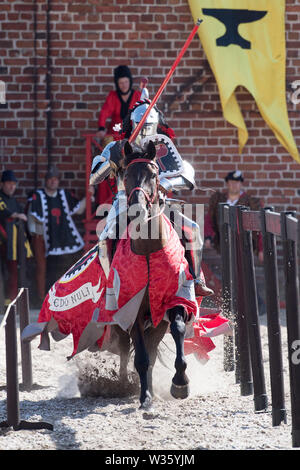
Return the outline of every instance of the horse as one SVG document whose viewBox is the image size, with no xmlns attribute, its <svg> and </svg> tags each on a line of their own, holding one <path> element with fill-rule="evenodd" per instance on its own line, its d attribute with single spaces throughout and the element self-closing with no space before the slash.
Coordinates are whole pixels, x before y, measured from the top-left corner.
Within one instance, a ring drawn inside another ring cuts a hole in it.
<svg viewBox="0 0 300 470">
<path fill-rule="evenodd" d="M 169 226 L 159 202 L 159 193 L 158 166 L 155 160 L 156 156 L 155 145 L 150 141 L 145 151 L 135 151 L 127 141 L 124 146 L 123 177 L 128 204 L 130 248 L 134 254 L 146 259 L 149 273 L 149 261 L 153 255 L 168 247 L 169 239 Z M 189 380 L 186 374 L 187 364 L 184 353 L 184 341 L 188 316 L 186 309 L 183 305 L 175 305 L 166 311 L 167 318 L 163 317 L 155 327 L 151 326 L 145 329 L 145 323 L 151 316 L 148 284 L 132 328 L 129 334 L 134 348 L 134 365 L 140 379 L 140 407 L 146 409 L 151 407 L 153 394 L 152 379 L 152 371 L 157 357 L 158 347 L 169 327 L 170 332 L 174 340 L 176 349 L 175 370 L 170 390 L 172 396 L 179 399 L 187 398 L 189 394 Z M 115 332 L 119 336 L 120 358 L 120 375 L 125 377 L 129 351 L 129 343 L 125 333 L 117 326 Z M 130 262 L 127 267 L 130 271 Z M 133 224 L 135 231 L 133 237 Z"/>
<path fill-rule="evenodd" d="M 144 410 L 151 407 L 153 394 L 152 373 L 158 353 L 158 347 L 168 329 L 174 339 L 176 348 L 175 369 L 170 391 L 173 397 L 183 399 L 189 395 L 189 382 L 186 372 L 187 364 L 184 352 L 184 344 L 185 336 L 195 337 L 193 324 L 198 312 L 198 305 L 195 297 L 193 276 L 189 271 L 184 248 L 170 221 L 163 212 L 159 190 L 158 169 L 155 145 L 150 141 L 145 150 L 134 150 L 127 141 L 124 150 L 122 175 L 127 199 L 129 223 L 127 229 L 116 241 L 115 252 L 107 278 L 99 261 L 97 245 L 85 255 L 50 289 L 45 299 L 37 322 L 29 325 L 22 331 L 22 341 L 31 341 L 36 335 L 41 335 L 40 349 L 50 350 L 49 332 L 58 342 L 71 333 L 73 337 L 74 351 L 68 359 L 86 349 L 93 351 L 106 350 L 120 356 L 120 383 L 128 381 L 127 369 L 132 343 L 134 351 L 134 365 L 139 377 L 140 385 L 140 405 Z"/>
</svg>

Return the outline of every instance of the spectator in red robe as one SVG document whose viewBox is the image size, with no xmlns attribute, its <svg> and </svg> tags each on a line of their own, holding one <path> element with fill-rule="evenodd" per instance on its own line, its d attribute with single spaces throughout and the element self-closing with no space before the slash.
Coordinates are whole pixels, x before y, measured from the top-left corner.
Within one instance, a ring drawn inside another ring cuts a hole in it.
<svg viewBox="0 0 300 470">
<path fill-rule="evenodd" d="M 131 72 L 128 66 L 124 65 L 119 65 L 114 71 L 114 79 L 116 90 L 110 91 L 100 111 L 98 121 L 98 131 L 96 135 L 100 140 L 103 147 L 115 138 L 119 136 L 119 132 L 113 129 L 116 124 L 121 124 L 127 114 L 129 109 L 140 99 L 141 91 L 132 89 L 133 81 Z M 116 192 L 116 183 L 115 178 L 108 178 L 100 184 L 98 186 L 95 199 L 97 204 L 98 205 L 106 203 L 111 205 L 113 197 Z"/>
<path fill-rule="evenodd" d="M 114 79 L 116 90 L 110 91 L 100 111 L 98 121 L 98 130 L 97 135 L 101 140 L 106 134 L 110 134 L 114 137 L 119 135 L 118 131 L 114 131 L 113 129 L 116 124 L 121 124 L 127 114 L 129 109 L 140 99 L 141 91 L 132 89 L 133 81 L 130 69 L 125 65 L 119 65 L 114 71 Z M 110 119 L 109 123 L 106 122 Z"/>
</svg>

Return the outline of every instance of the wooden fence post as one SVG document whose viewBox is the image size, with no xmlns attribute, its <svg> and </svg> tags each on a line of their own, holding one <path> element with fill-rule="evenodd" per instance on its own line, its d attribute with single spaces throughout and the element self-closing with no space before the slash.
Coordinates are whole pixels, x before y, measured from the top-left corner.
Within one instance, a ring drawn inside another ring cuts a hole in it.
<svg viewBox="0 0 300 470">
<path fill-rule="evenodd" d="M 240 206 L 237 210 L 238 220 L 238 227 L 240 236 L 241 248 L 241 254 L 242 273 L 244 288 L 244 303 L 247 328 L 249 341 L 254 391 L 254 399 L 255 411 L 267 410 L 268 405 L 265 383 L 260 332 L 259 327 L 258 310 L 256 286 L 253 252 L 252 235 L 252 231 L 244 229 L 243 218 L 244 213 L 250 211 L 246 208 Z"/>
<path fill-rule="evenodd" d="M 238 376 L 237 378 L 240 384 L 241 396 L 253 395 L 253 384 L 252 380 L 249 344 L 246 320 L 245 315 L 245 304 L 243 276 L 241 263 L 242 253 L 241 237 L 238 232 L 238 227 L 237 223 L 238 211 L 239 206 L 230 206 L 230 219 L 232 238 L 232 261 L 233 273 L 232 277 L 233 283 L 233 296 L 236 296 L 237 315 L 236 320 L 236 348 L 237 356 Z"/>
<path fill-rule="evenodd" d="M 19 315 L 20 327 L 21 356 L 22 358 L 22 380 L 23 378 L 22 389 L 25 390 L 31 390 L 33 384 L 32 369 L 31 346 L 29 342 L 26 343 L 22 341 L 21 336 L 24 329 L 29 323 L 29 292 L 28 288 L 24 288 L 22 293 L 17 301 L 17 310 Z"/>
<path fill-rule="evenodd" d="M 298 222 L 293 213 L 287 212 L 281 214 L 283 252 L 284 260 L 285 282 L 286 311 L 287 323 L 288 349 L 290 380 L 291 408 L 292 420 L 292 443 L 293 447 L 300 447 L 300 363 L 298 350 L 300 341 L 300 322 L 299 299 L 299 285 L 297 259 Z"/>
<path fill-rule="evenodd" d="M 230 225 L 229 224 L 229 206 L 225 203 L 220 203 L 218 208 L 219 212 L 220 242 L 221 259 L 222 279 L 222 299 L 223 311 L 225 315 L 233 325 L 235 320 L 233 317 L 232 300 L 232 286 L 231 263 Z M 234 340 L 233 336 L 224 336 L 224 371 L 234 371 Z"/>
<path fill-rule="evenodd" d="M 284 391 L 283 368 L 281 338 L 281 331 L 279 317 L 279 294 L 278 271 L 276 243 L 275 234 L 281 235 L 280 215 L 273 212 L 274 208 L 266 207 L 261 210 L 261 223 L 263 243 L 265 281 L 266 295 L 267 321 L 269 356 L 270 379 L 272 402 L 272 422 L 273 426 L 278 426 L 282 421 L 286 424 L 286 412 L 284 398 Z"/>
<path fill-rule="evenodd" d="M 5 329 L 6 353 L 6 368 L 7 390 L 7 425 L 17 429 L 20 423 L 19 396 L 18 367 L 17 347 L 16 306 L 12 304 L 7 319 Z"/>
<path fill-rule="evenodd" d="M 51 423 L 43 422 L 32 422 L 20 420 L 19 391 L 18 368 L 17 328 L 16 321 L 16 304 L 14 302 L 8 307 L 9 309 L 5 315 L 6 317 L 5 331 L 6 351 L 6 364 L 7 396 L 7 420 L 0 423 L 0 427 L 11 427 L 15 430 L 28 429 L 26 430 L 43 429 L 53 430 L 53 426 Z"/>
</svg>

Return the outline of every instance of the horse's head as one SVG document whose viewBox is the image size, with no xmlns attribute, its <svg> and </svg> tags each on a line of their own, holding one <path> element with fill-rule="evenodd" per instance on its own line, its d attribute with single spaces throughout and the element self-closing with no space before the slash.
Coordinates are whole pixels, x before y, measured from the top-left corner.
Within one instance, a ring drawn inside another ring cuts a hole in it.
<svg viewBox="0 0 300 470">
<path fill-rule="evenodd" d="M 124 152 L 125 156 L 124 161 L 125 172 L 124 177 L 124 183 L 128 201 L 129 208 L 135 205 L 135 211 L 129 211 L 129 217 L 132 219 L 137 217 L 137 211 L 142 222 L 146 222 L 152 209 L 153 205 L 158 203 L 158 174 L 159 170 L 155 161 L 156 151 L 154 143 L 150 141 L 144 151 L 133 151 L 131 146 L 127 141 L 124 147 Z"/>
</svg>

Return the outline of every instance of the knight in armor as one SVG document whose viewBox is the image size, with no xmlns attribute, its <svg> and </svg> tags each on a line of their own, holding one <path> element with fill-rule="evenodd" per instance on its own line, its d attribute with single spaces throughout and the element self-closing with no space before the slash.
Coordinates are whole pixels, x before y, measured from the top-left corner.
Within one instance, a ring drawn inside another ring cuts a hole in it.
<svg viewBox="0 0 300 470">
<path fill-rule="evenodd" d="M 136 145 L 142 148 L 151 140 L 155 143 L 157 151 L 157 160 L 159 167 L 160 201 L 168 206 L 174 217 L 175 225 L 181 225 L 180 229 L 183 236 L 181 240 L 185 248 L 185 255 L 189 265 L 190 271 L 195 281 L 195 293 L 196 297 L 213 295 L 213 290 L 206 286 L 201 268 L 201 263 L 203 244 L 199 225 L 182 213 L 181 207 L 178 201 L 167 197 L 171 192 L 187 189 L 192 190 L 195 186 L 193 167 L 187 161 L 183 161 L 171 139 L 174 137 L 174 132 L 167 124 L 162 114 L 155 105 L 148 115 L 135 141 Z M 121 219 L 127 226 L 127 199 L 122 177 L 123 170 L 121 165 L 122 155 L 122 148 L 143 117 L 150 104 L 148 91 L 145 87 L 142 92 L 141 98 L 129 112 L 119 127 L 120 140 L 110 142 L 104 149 L 102 153 L 93 159 L 89 184 L 94 185 L 100 183 L 113 172 L 117 179 L 117 193 L 113 201 L 112 207 L 108 214 L 105 227 L 99 235 L 100 259 L 104 271 L 108 275 L 110 265 L 113 255 L 113 245 L 112 241 L 120 236 L 126 227 L 120 227 Z M 167 168 L 163 162 L 168 161 Z"/>
</svg>

